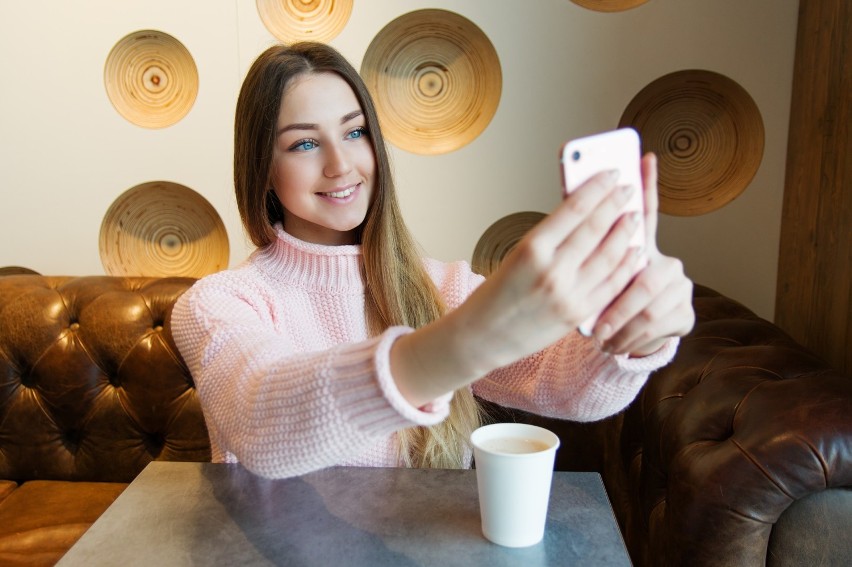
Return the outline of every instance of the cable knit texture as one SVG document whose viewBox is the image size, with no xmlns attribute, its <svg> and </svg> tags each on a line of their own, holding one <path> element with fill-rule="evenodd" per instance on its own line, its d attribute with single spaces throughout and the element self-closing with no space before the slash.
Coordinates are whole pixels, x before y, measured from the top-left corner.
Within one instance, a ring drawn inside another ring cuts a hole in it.
<svg viewBox="0 0 852 567">
<path fill-rule="evenodd" d="M 394 340 L 413 329 L 393 326 L 377 337 L 369 337 L 366 323 L 360 246 L 322 246 L 300 241 L 277 227 L 278 240 L 252 254 L 241 266 L 202 278 L 176 302 L 172 315 L 172 335 L 195 380 L 210 434 L 214 462 L 239 462 L 257 474 L 268 477 L 294 476 L 333 465 L 400 466 L 396 432 L 407 427 L 436 425 L 448 416 L 450 393 L 421 408 L 412 407 L 399 393 L 389 369 L 389 351 Z M 549 416 L 584 421 L 597 420 L 619 411 L 635 397 L 650 372 L 670 361 L 678 342 L 672 338 L 661 351 L 640 360 L 600 353 L 593 341 L 575 333 L 547 349 L 483 377 L 472 385 L 474 394 L 497 403 Z M 464 262 L 446 263 L 425 259 L 425 266 L 450 309 L 455 308 L 484 280 Z"/>
</svg>

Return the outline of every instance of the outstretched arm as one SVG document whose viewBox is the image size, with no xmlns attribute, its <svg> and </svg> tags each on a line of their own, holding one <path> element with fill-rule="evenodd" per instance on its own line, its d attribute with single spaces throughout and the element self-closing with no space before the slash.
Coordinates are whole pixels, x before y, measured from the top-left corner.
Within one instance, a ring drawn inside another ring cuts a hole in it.
<svg viewBox="0 0 852 567">
<path fill-rule="evenodd" d="M 397 340 L 391 351 L 391 369 L 401 393 L 416 407 L 470 383 L 493 370 L 540 351 L 570 333 L 589 316 L 610 306 L 595 328 L 599 338 L 609 334 L 604 346 L 611 352 L 643 356 L 661 348 L 667 337 L 685 334 L 692 326 L 693 317 L 690 302 L 691 285 L 677 260 L 664 257 L 656 250 L 656 160 L 647 155 L 643 163 L 650 247 L 644 251 L 629 248 L 630 235 L 637 227 L 636 219 L 621 215 L 621 208 L 635 188 L 619 186 L 614 172 L 599 173 L 565 199 L 556 210 L 528 233 L 496 271 L 462 305 L 439 320 Z M 643 253 L 648 255 L 648 267 L 633 281 L 635 266 Z"/>
</svg>

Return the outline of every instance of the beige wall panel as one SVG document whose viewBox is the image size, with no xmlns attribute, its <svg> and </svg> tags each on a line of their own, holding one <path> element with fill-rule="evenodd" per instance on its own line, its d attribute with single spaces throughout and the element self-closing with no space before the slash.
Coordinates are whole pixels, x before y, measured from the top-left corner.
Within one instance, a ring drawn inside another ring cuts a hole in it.
<svg viewBox="0 0 852 567">
<path fill-rule="evenodd" d="M 436 8 L 452 9 L 476 23 L 489 36 L 502 62 L 503 92 L 497 114 L 481 136 L 457 152 L 428 157 L 391 148 L 403 207 L 412 230 L 427 253 L 443 260 L 470 259 L 478 238 L 495 220 L 517 211 L 549 211 L 559 203 L 558 146 L 567 138 L 615 127 L 625 107 L 641 88 L 668 72 L 697 67 L 723 73 L 743 85 L 758 105 L 767 131 L 764 159 L 750 187 L 727 207 L 699 217 L 662 217 L 660 225 L 660 248 L 683 258 L 690 276 L 743 302 L 767 318 L 773 315 L 787 132 L 798 4 L 797 0 L 653 0 L 626 12 L 608 14 L 589 11 L 567 0 L 473 0 L 415 1 L 355 0 L 349 25 L 332 42 L 358 67 L 371 40 L 386 23 L 413 9 Z M 233 107 L 241 80 L 252 59 L 275 40 L 263 25 L 251 0 L 128 1 L 119 3 L 97 0 L 73 3 L 0 1 L 0 16 L 8 33 L 0 36 L 2 88 L 0 92 L 0 265 L 24 265 L 45 273 L 102 273 L 97 244 L 101 219 L 113 200 L 127 188 L 159 178 L 187 185 L 205 196 L 221 215 L 231 238 L 231 265 L 249 253 L 233 202 L 231 171 Z M 113 110 L 103 88 L 103 61 L 115 42 L 132 30 L 158 28 L 180 39 L 197 60 L 201 85 L 195 106 L 180 123 L 162 130 L 146 130 L 130 124 Z"/>
</svg>

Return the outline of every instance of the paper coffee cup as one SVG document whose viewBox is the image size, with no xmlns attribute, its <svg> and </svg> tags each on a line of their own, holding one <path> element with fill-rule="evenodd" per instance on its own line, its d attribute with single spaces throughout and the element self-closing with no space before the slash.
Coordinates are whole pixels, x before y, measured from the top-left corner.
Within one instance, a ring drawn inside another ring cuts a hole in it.
<svg viewBox="0 0 852 567">
<path fill-rule="evenodd" d="M 483 535 L 492 542 L 506 547 L 524 547 L 534 545 L 542 540 L 545 527 L 555 455 L 560 443 L 559 437 L 546 429 L 528 424 L 514 423 L 499 423 L 480 427 L 471 434 L 475 462 L 482 528 Z"/>
</svg>

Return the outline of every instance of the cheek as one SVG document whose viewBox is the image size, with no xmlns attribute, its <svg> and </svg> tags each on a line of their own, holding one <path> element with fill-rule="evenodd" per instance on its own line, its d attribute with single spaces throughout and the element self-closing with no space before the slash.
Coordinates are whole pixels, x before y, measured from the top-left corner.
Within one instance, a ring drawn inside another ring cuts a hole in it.
<svg viewBox="0 0 852 567">
<path fill-rule="evenodd" d="M 290 163 L 285 162 L 278 160 L 273 167 L 272 184 L 277 194 L 282 201 L 285 196 L 292 194 L 294 187 L 297 187 L 304 182 L 303 175 L 299 168 Z"/>
<path fill-rule="evenodd" d="M 288 198 L 291 198 L 292 192 L 291 188 L 293 181 L 292 175 L 286 174 L 284 170 L 279 167 L 275 167 L 273 173 L 271 181 L 273 193 L 284 207 L 287 207 Z"/>
<path fill-rule="evenodd" d="M 359 158 L 359 163 L 361 163 L 362 172 L 369 175 L 374 176 L 377 169 L 376 159 L 371 147 L 368 144 L 367 147 L 362 149 Z"/>
</svg>

